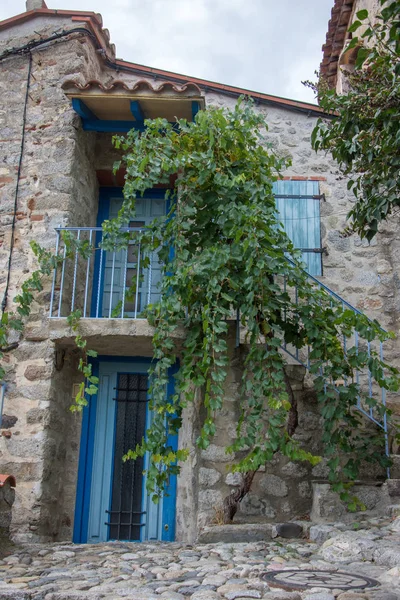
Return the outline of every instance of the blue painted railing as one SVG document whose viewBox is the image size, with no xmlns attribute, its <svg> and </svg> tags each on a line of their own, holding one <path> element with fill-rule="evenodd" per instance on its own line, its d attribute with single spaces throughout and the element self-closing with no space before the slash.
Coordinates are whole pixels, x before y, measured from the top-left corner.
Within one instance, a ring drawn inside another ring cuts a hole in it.
<svg viewBox="0 0 400 600">
<path fill-rule="evenodd" d="M 129 318 L 138 319 L 146 306 L 155 300 L 158 294 L 155 270 L 160 271 L 156 253 L 146 254 L 148 266 L 143 267 L 144 254 L 140 241 L 129 241 L 125 247 L 111 246 L 109 241 L 106 250 L 103 244 L 103 231 L 101 227 L 58 227 L 56 231 L 56 255 L 61 259 L 58 268 L 54 270 L 50 300 L 50 318 L 66 318 L 72 311 L 80 310 L 82 318 Z M 76 249 L 71 252 L 65 243 L 64 234 L 76 242 Z M 128 227 L 120 230 L 133 236 L 142 230 L 137 227 Z M 78 251 L 78 245 L 86 244 L 85 255 Z M 132 291 L 128 300 L 127 295 L 131 285 Z"/>
<path fill-rule="evenodd" d="M 54 273 L 50 301 L 50 317 L 66 317 L 73 311 L 79 309 L 83 318 L 141 318 L 141 311 L 149 304 L 157 300 L 159 296 L 158 285 L 160 274 L 160 266 L 156 254 L 149 256 L 148 267 L 142 269 L 143 255 L 140 240 L 129 247 L 104 250 L 102 242 L 102 227 L 57 228 L 56 254 L 63 258 L 59 267 Z M 357 400 L 356 408 L 367 418 L 385 432 L 386 455 L 389 455 L 388 429 L 386 409 L 379 414 L 368 403 L 368 398 L 372 398 L 379 393 L 382 406 L 386 408 L 386 390 L 377 388 L 370 371 L 363 372 L 355 371 L 356 381 L 366 393 L 367 401 L 363 402 L 361 396 Z M 343 335 L 342 346 L 344 351 L 353 346 L 357 351 L 365 349 L 370 357 L 375 352 L 383 361 L 384 355 L 383 343 L 379 340 L 372 342 L 362 339 L 355 331 L 351 339 Z M 310 347 L 299 349 L 282 341 L 282 350 L 299 364 L 310 371 Z M 90 250 L 86 258 L 82 258 L 77 251 L 71 256 L 67 256 L 67 250 L 63 240 L 63 231 L 75 237 L 78 242 L 86 241 Z M 358 314 L 362 313 L 324 284 L 311 275 L 307 274 L 309 282 L 316 287 L 323 290 L 331 297 L 333 302 Z M 299 303 L 299 291 L 297 287 L 287 286 L 287 281 L 284 277 L 280 282 L 283 290 L 289 292 L 295 305 Z M 134 297 L 129 299 L 129 307 L 126 299 L 128 285 L 127 274 L 130 268 L 135 280 Z M 237 314 L 237 343 L 240 344 L 240 314 Z M 141 228 L 125 228 L 125 232 L 139 232 Z"/>
<path fill-rule="evenodd" d="M 370 421 L 383 430 L 385 438 L 385 454 L 389 457 L 389 447 L 388 426 L 386 408 L 386 390 L 377 386 L 369 369 L 362 372 L 356 370 L 355 375 L 356 382 L 365 393 L 367 399 L 364 403 L 360 394 L 354 407 Z M 343 336 L 342 341 L 342 347 L 345 352 L 351 347 L 355 348 L 356 354 L 360 350 L 366 350 L 370 357 L 374 351 L 382 361 L 384 357 L 383 341 L 377 340 L 370 342 L 361 338 L 358 332 L 354 332 L 351 338 Z M 307 346 L 300 349 L 288 344 L 283 340 L 281 346 L 282 350 L 299 364 L 306 368 L 310 373 L 311 367 L 310 357 L 311 347 Z M 332 303 L 341 305 L 343 309 L 350 310 L 360 315 L 364 314 L 328 287 L 313 276 L 306 273 L 309 282 L 314 286 L 325 291 L 332 299 Z M 299 305 L 299 287 L 288 286 L 286 276 L 279 280 L 283 290 L 288 293 L 295 305 Z M 383 410 L 378 415 L 375 409 L 368 405 L 368 398 L 377 397 L 378 393 Z M 240 344 L 240 331 L 241 327 L 239 310 L 236 319 L 237 324 L 236 343 Z M 336 382 L 337 385 L 347 385 L 347 381 Z M 323 368 L 320 368 L 320 373 L 323 377 Z"/>
</svg>

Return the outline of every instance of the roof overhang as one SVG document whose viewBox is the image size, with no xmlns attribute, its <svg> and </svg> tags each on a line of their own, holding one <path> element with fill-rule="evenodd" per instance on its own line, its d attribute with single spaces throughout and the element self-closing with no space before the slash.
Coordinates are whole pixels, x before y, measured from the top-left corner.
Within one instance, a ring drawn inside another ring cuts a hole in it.
<svg viewBox="0 0 400 600">
<path fill-rule="evenodd" d="M 331 19 L 329 20 L 325 43 L 322 47 L 323 53 L 323 58 L 320 67 L 320 75 L 327 81 L 330 88 L 335 88 L 337 83 L 338 65 L 345 62 L 341 58 L 346 42 L 348 35 L 348 30 L 354 9 L 354 0 L 335 0 L 331 13 Z"/>
<path fill-rule="evenodd" d="M 155 87 L 149 82 L 145 80 L 141 80 L 129 86 L 124 82 L 117 80 L 105 86 L 97 80 L 81 84 L 75 81 L 69 80 L 64 83 L 62 87 L 68 98 L 72 99 L 72 106 L 82 119 L 82 125 L 85 130 L 96 131 L 125 132 L 134 128 L 140 130 L 144 129 L 144 120 L 161 117 L 172 123 L 176 123 L 177 119 L 185 119 L 191 122 L 197 112 L 204 107 L 205 103 L 198 86 L 190 81 L 181 86 L 171 82 L 164 82 Z"/>
<path fill-rule="evenodd" d="M 208 91 L 230 96 L 236 98 L 242 95 L 252 98 L 256 102 L 275 107 L 303 113 L 307 115 L 316 117 L 325 114 L 323 109 L 315 104 L 284 98 L 199 78 L 121 60 L 116 58 L 115 47 L 110 41 L 109 31 L 103 27 L 101 15 L 92 12 L 80 11 L 56 10 L 42 8 L 29 11 L 0 22 L 0 32 L 29 21 L 48 18 L 55 22 L 56 31 L 62 30 L 49 38 L 38 37 L 29 41 L 30 49 L 39 48 L 43 45 L 49 47 L 49 41 L 71 34 L 85 36 L 88 41 L 93 44 L 99 56 L 103 59 L 105 68 L 109 68 L 114 71 L 125 72 L 141 77 L 155 78 L 165 82 L 169 85 L 184 86 L 189 82 L 196 87 L 199 94 L 202 89 L 203 95 Z M 7 56 L 18 55 L 25 50 L 25 46 L 8 49 Z M 354 0 L 335 0 L 336 4 L 347 3 Z M 205 100 L 199 100 L 201 109 Z M 65 22 L 71 20 L 72 28 Z"/>
</svg>

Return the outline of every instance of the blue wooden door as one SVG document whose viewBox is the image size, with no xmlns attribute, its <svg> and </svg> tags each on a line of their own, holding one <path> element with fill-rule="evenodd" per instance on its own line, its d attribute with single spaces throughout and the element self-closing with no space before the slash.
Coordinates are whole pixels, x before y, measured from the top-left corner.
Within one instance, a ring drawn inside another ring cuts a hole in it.
<svg viewBox="0 0 400 600">
<path fill-rule="evenodd" d="M 99 389 L 94 406 L 92 434 L 88 423 L 89 437 L 83 432 L 81 446 L 81 459 L 80 471 L 91 472 L 90 477 L 79 477 L 78 484 L 86 487 L 79 490 L 77 496 L 82 496 L 83 500 L 77 503 L 77 522 L 73 541 L 95 543 L 110 540 L 149 541 L 173 541 L 175 528 L 175 507 L 176 477 L 171 479 L 165 496 L 156 505 L 146 491 L 146 481 L 143 471 L 147 466 L 148 457 L 123 463 L 122 457 L 127 451 L 141 441 L 151 421 L 151 412 L 148 408 L 148 377 L 149 359 L 120 360 L 122 361 L 100 361 L 98 370 L 99 380 Z M 173 378 L 171 377 L 168 393 L 173 393 Z M 177 440 L 173 439 L 171 445 L 176 446 Z M 85 519 L 85 505 L 88 513 Z"/>
<path fill-rule="evenodd" d="M 131 241 L 127 249 L 105 253 L 103 280 L 103 290 L 101 304 L 102 308 L 101 313 L 102 317 L 121 316 L 121 312 L 126 317 L 136 318 L 147 305 L 156 302 L 159 297 L 159 284 L 161 276 L 161 267 L 156 251 L 150 257 L 150 267 L 142 270 L 143 253 L 139 251 L 138 245 Z M 166 202 L 165 198 L 154 197 L 136 198 L 135 216 L 128 225 L 133 228 L 142 228 L 149 224 L 154 218 L 166 215 Z M 111 196 L 109 200 L 109 219 L 117 217 L 122 204 L 122 198 Z M 125 297 L 126 291 L 133 283 L 136 287 L 136 293 L 129 297 Z"/>
</svg>

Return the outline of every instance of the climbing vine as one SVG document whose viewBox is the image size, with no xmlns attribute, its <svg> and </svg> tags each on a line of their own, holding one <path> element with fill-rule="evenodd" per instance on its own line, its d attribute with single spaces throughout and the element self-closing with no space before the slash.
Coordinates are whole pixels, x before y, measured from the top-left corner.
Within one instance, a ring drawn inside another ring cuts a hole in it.
<svg viewBox="0 0 400 600">
<path fill-rule="evenodd" d="M 43 290 L 43 281 L 50 276 L 59 263 L 60 259 L 53 254 L 53 252 L 43 249 L 37 242 L 32 241 L 30 245 L 38 264 L 38 269 L 34 270 L 29 277 L 22 283 L 20 291 L 14 299 L 16 306 L 16 312 L 3 310 L 0 323 L 0 360 L 4 358 L 4 354 L 18 347 L 18 341 L 14 341 L 10 343 L 10 337 L 16 337 L 14 332 L 22 332 L 24 328 L 24 318 L 28 317 L 31 311 L 32 304 L 35 299 L 35 295 L 39 293 Z M 5 372 L 4 367 L 0 363 L 0 380 L 4 378 Z"/>
<path fill-rule="evenodd" d="M 356 374 L 369 369 L 378 385 L 388 390 L 398 390 L 397 372 L 371 350 L 342 346 L 343 335 L 350 339 L 354 331 L 368 342 L 390 338 L 377 322 L 344 307 L 309 280 L 297 253 L 279 221 L 272 186 L 290 162 L 277 156 L 266 141 L 267 126 L 262 116 L 254 111 L 250 104 L 240 100 L 232 111 L 214 108 L 199 112 L 194 122 L 180 120 L 175 126 L 162 119 L 148 120 L 143 134 L 135 130 L 114 139 L 116 147 L 123 150 L 123 162 L 127 172 L 123 206 L 117 218 L 103 223 L 104 249 L 126 248 L 132 240 L 140 241 L 143 255 L 142 268 L 149 267 L 149 254 L 158 253 L 162 268 L 159 302 L 147 307 L 144 314 L 154 327 L 153 360 L 150 370 L 150 407 L 155 415 L 142 443 L 128 452 L 125 460 L 149 454 L 147 485 L 155 501 L 163 491 L 170 475 L 179 473 L 179 462 L 186 458 L 188 449 L 175 450 L 168 438 L 180 431 L 183 409 L 200 395 L 205 415 L 197 445 L 205 450 L 216 433 L 215 418 L 223 406 L 227 374 L 230 361 L 228 342 L 230 324 L 238 316 L 245 348 L 239 401 L 241 413 L 237 423 L 236 440 L 226 451 L 232 454 L 232 469 L 243 473 L 249 486 L 256 471 L 279 451 L 290 459 L 317 463 L 322 459 L 305 450 L 294 437 L 297 416 L 293 397 L 285 372 L 284 343 L 301 350 L 310 347 L 308 358 L 323 419 L 323 441 L 332 483 L 353 508 L 357 507 L 345 481 L 356 479 L 362 460 L 387 465 L 381 432 L 362 428 L 360 414 L 353 409 L 358 400 L 381 415 L 383 410 L 378 398 L 367 396 Z M 169 215 L 156 219 L 138 234 L 125 229 L 134 214 L 136 197 L 161 184 L 168 185 L 174 175 L 178 174 L 177 186 L 168 192 Z M 16 298 L 19 317 L 28 316 L 35 292 L 43 290 L 43 281 L 63 259 L 32 243 L 39 265 Z M 93 375 L 88 357 L 95 356 L 79 333 L 80 312 L 70 315 L 68 322 L 77 335 L 76 342 L 83 354 L 78 367 L 85 377 L 73 408 L 80 410 L 97 390 L 98 379 Z M 93 250 L 87 242 L 80 242 L 65 234 L 66 258 L 78 252 L 85 258 Z M 23 327 L 19 318 L 4 314 L 2 343 L 7 341 L 10 329 Z M 175 393 L 166 393 L 171 368 L 177 367 Z M 187 331 L 182 349 L 177 346 L 175 333 L 182 326 Z M 135 283 L 126 293 L 135 297 Z"/>
<path fill-rule="evenodd" d="M 286 159 L 278 157 L 266 143 L 267 126 L 261 115 L 254 112 L 250 104 L 240 100 L 232 111 L 214 108 L 199 112 L 194 122 L 179 121 L 175 127 L 162 119 L 147 121 L 144 134 L 132 129 L 127 135 L 114 137 L 115 146 L 123 150 L 123 163 L 127 171 L 123 206 L 117 218 L 102 225 L 106 235 L 115 240 L 134 214 L 136 197 L 160 184 L 168 184 L 171 176 L 178 174 L 178 185 L 169 192 L 169 214 L 152 222 L 140 236 L 144 253 L 158 252 L 163 271 L 160 302 L 148 307 L 145 314 L 154 329 L 150 395 L 154 418 L 143 442 L 127 453 L 126 459 L 134 459 L 149 451 L 148 488 L 157 497 L 171 474 L 179 472 L 179 462 L 185 458 L 187 450 L 174 450 L 168 442 L 168 434 L 178 434 L 184 408 L 201 392 L 205 415 L 197 445 L 205 450 L 216 432 L 215 417 L 222 408 L 229 361 L 227 337 L 230 323 L 238 311 L 246 348 L 240 393 L 241 414 L 238 421 L 236 440 L 226 452 L 240 452 L 241 459 L 233 463 L 233 470 L 250 474 L 279 452 L 293 460 L 305 460 L 315 464 L 322 458 L 304 450 L 293 436 L 293 428 L 289 427 L 292 404 L 285 376 L 285 358 L 280 346 L 284 342 L 300 349 L 311 346 L 309 359 L 322 416 L 324 452 L 330 469 L 330 479 L 343 498 L 354 505 L 343 481 L 356 479 L 362 460 L 387 464 L 383 451 L 383 439 L 379 433 L 362 429 L 360 416 L 353 408 L 359 397 L 378 412 L 382 410 L 377 397 L 367 398 L 355 374 L 368 368 L 379 385 L 392 391 L 398 388 L 397 372 L 373 352 L 343 347 L 341 340 L 355 331 L 368 341 L 390 338 L 376 322 L 345 308 L 310 282 L 302 268 L 299 256 L 280 224 L 276 209 L 272 186 L 288 163 Z M 176 364 L 180 354 L 174 395 L 165 394 L 169 370 Z M 182 351 L 177 348 L 173 333 L 182 325 L 187 331 Z"/>
<path fill-rule="evenodd" d="M 65 247 L 65 256 L 56 255 L 51 251 L 40 246 L 36 241 L 32 241 L 30 245 L 39 267 L 22 283 L 20 291 L 13 300 L 16 306 L 16 312 L 4 310 L 1 316 L 0 325 L 0 361 L 4 358 L 4 354 L 17 348 L 19 344 L 18 340 L 10 343 L 13 332 L 17 332 L 18 337 L 23 333 L 25 319 L 30 315 L 33 303 L 57 268 L 62 264 L 63 260 L 71 259 L 77 253 L 85 259 L 92 250 L 87 240 L 79 241 L 69 232 L 63 232 L 62 237 Z M 87 357 L 97 357 L 96 351 L 87 348 L 87 341 L 79 334 L 79 320 L 81 316 L 80 311 L 74 311 L 68 318 L 68 323 L 76 334 L 75 339 L 76 346 L 81 350 L 81 356 L 79 360 L 78 369 L 83 374 L 84 380 L 80 385 L 74 404 L 70 407 L 73 412 L 88 404 L 87 397 L 97 392 L 98 378 L 92 374 L 92 366 Z M 0 362 L 0 381 L 5 377 L 5 369 Z"/>
</svg>

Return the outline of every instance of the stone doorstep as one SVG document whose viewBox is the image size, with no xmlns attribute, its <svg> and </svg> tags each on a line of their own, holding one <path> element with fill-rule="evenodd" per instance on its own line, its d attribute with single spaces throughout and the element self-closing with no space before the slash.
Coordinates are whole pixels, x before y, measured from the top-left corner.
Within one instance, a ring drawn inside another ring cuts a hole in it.
<svg viewBox="0 0 400 600">
<path fill-rule="evenodd" d="M 216 543 L 220 542 L 225 543 L 241 543 L 246 542 L 272 540 L 273 524 L 271 523 L 262 524 L 258 523 L 256 524 L 234 524 L 207 526 L 199 533 L 197 542 L 203 544 Z"/>
<path fill-rule="evenodd" d="M 294 521 L 285 523 L 264 523 L 234 524 L 205 526 L 198 536 L 197 542 L 201 544 L 206 544 L 222 542 L 223 543 L 241 543 L 262 541 L 274 539 L 278 537 L 287 537 L 287 532 L 294 538 L 303 538 L 307 535 L 311 522 Z"/>
</svg>

